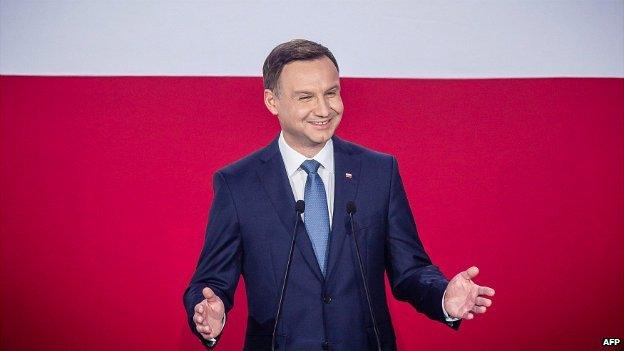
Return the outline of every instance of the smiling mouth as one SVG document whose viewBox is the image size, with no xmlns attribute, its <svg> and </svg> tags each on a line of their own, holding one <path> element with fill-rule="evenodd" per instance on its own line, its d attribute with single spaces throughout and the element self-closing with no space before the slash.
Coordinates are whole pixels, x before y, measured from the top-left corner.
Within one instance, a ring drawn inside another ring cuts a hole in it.
<svg viewBox="0 0 624 351">
<path fill-rule="evenodd" d="M 314 121 L 308 122 L 314 125 L 315 125 L 321 126 L 326 125 L 332 120 L 330 119 L 323 121 Z"/>
</svg>

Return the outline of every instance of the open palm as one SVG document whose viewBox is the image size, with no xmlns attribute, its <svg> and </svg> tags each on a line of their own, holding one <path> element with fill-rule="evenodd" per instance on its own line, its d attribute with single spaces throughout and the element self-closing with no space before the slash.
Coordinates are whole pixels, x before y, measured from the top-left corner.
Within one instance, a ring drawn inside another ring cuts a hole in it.
<svg viewBox="0 0 624 351">
<path fill-rule="evenodd" d="M 223 302 L 210 288 L 206 287 L 201 291 L 205 299 L 203 300 L 195 306 L 195 313 L 193 317 L 194 323 L 195 321 L 197 331 L 206 339 L 214 338 L 221 333 L 223 326 L 223 319 L 225 311 Z"/>
<path fill-rule="evenodd" d="M 477 285 L 472 279 L 479 273 L 479 269 L 474 266 L 457 274 L 449 283 L 446 290 L 444 301 L 444 307 L 449 316 L 456 318 L 469 319 L 473 319 L 475 314 L 485 313 L 492 303 L 492 301 L 484 296 L 492 297 L 495 293 L 493 288 Z"/>
</svg>

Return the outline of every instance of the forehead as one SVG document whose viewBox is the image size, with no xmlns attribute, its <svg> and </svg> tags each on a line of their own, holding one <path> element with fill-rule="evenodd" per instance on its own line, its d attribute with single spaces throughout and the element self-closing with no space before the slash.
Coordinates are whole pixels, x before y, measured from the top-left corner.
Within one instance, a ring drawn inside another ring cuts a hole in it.
<svg viewBox="0 0 624 351">
<path fill-rule="evenodd" d="M 302 61 L 293 61 L 284 66 L 280 76 L 279 81 L 281 88 L 287 90 L 302 89 L 325 88 L 339 84 L 339 75 L 337 70 L 332 61 L 325 56 L 319 59 Z"/>
</svg>

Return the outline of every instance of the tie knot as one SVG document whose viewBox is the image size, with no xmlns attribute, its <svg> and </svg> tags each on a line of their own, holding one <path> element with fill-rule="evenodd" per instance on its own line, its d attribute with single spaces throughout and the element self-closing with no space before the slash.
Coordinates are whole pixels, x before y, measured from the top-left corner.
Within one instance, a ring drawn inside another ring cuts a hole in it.
<svg viewBox="0 0 624 351">
<path fill-rule="evenodd" d="M 321 164 L 317 161 L 312 159 L 313 160 L 308 160 L 304 161 L 301 165 L 301 167 L 305 172 L 309 174 L 313 174 L 316 173 L 320 165 Z"/>
</svg>

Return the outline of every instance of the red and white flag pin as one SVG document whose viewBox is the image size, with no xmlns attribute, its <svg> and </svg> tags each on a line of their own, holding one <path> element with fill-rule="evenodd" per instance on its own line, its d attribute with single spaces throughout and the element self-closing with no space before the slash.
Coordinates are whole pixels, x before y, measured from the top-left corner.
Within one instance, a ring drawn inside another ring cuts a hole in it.
<svg viewBox="0 0 624 351">
<path fill-rule="evenodd" d="M 352 177 L 353 177 L 351 173 L 345 173 L 345 177 L 348 179 L 352 179 Z"/>
</svg>

